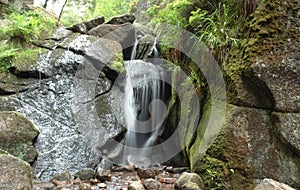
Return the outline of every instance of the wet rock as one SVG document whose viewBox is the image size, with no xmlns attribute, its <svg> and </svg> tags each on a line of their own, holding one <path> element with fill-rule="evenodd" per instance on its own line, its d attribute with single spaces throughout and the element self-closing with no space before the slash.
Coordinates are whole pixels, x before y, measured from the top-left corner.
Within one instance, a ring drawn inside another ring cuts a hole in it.
<svg viewBox="0 0 300 190">
<path fill-rule="evenodd" d="M 32 170 L 29 164 L 25 162 L 18 158 L 14 157 L 10 155 L 0 154 L 0 189 L 5 189 L 26 190 L 31 190 L 33 186 L 32 183 Z"/>
<path fill-rule="evenodd" d="M 163 185 L 159 182 L 151 178 L 149 179 L 145 179 L 143 182 L 145 189 L 157 190 L 161 188 L 162 186 Z"/>
<path fill-rule="evenodd" d="M 254 190 L 276 190 L 274 189 L 279 190 L 297 190 L 285 184 L 275 181 L 271 179 L 264 179 L 260 184 L 256 186 Z"/>
<path fill-rule="evenodd" d="M 177 181 L 175 185 L 175 189 L 193 190 L 199 190 L 204 189 L 204 184 L 201 178 L 198 174 L 194 173 L 190 173 L 184 172 L 179 178 Z"/>
<path fill-rule="evenodd" d="M 79 171 L 77 173 L 76 172 L 74 176 L 75 180 L 77 178 L 84 181 L 87 181 L 94 178 L 95 172 L 93 169 L 89 168 L 84 168 L 86 169 L 83 169 Z"/>
<path fill-rule="evenodd" d="M 100 17 L 97 17 L 91 20 L 79 23 L 72 26 L 66 29 L 72 30 L 71 31 L 80 33 L 85 34 L 90 30 L 93 28 L 97 27 L 99 25 L 103 24 L 104 22 L 105 21 L 103 16 L 98 16 Z"/>
<path fill-rule="evenodd" d="M 137 171 L 138 176 L 142 179 L 154 178 L 152 179 L 154 179 L 157 173 L 153 170 L 155 169 L 149 168 L 139 168 Z"/>
<path fill-rule="evenodd" d="M 97 171 L 96 178 L 100 180 L 101 182 L 110 181 L 111 181 L 111 176 L 112 178 L 111 172 L 110 170 L 106 170 L 101 168 L 98 168 Z"/>
<path fill-rule="evenodd" d="M 131 14 L 125 14 L 127 15 L 122 15 L 111 18 L 112 19 L 105 24 L 123 24 L 128 22 L 132 24 L 135 20 L 135 16 Z"/>
<path fill-rule="evenodd" d="M 57 181 L 61 182 L 63 181 L 68 183 L 72 181 L 72 177 L 70 173 L 67 171 L 60 173 L 56 175 L 52 178 L 52 181 L 56 181 L 57 183 Z"/>
<path fill-rule="evenodd" d="M 82 190 L 91 190 L 91 185 L 86 183 L 82 183 L 81 185 L 80 183 L 79 189 Z"/>
<path fill-rule="evenodd" d="M 39 130 L 33 125 L 34 124 L 21 114 L 17 112 L 13 111 L 6 111 L 4 112 L 0 112 L 0 148 L 15 156 L 20 158 L 27 162 L 32 163 L 36 159 L 37 155 L 37 151 L 33 146 L 32 142 L 36 137 L 39 133 Z"/>
<path fill-rule="evenodd" d="M 145 189 L 141 181 L 133 181 L 132 183 L 131 181 L 128 187 L 128 190 L 144 190 Z"/>
<path fill-rule="evenodd" d="M 300 132 L 299 128 L 300 118 L 300 113 L 279 113 L 273 112 L 272 115 L 273 122 L 275 125 L 275 130 L 277 133 L 278 137 L 282 142 L 286 143 L 289 148 L 293 149 L 300 157 Z"/>
</svg>

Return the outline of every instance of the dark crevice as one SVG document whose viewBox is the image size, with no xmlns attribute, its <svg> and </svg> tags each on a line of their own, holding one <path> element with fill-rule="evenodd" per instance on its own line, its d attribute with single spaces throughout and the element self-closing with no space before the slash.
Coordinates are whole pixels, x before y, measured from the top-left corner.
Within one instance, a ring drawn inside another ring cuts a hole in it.
<svg viewBox="0 0 300 190">
<path fill-rule="evenodd" d="M 16 76 L 20 78 L 21 78 L 30 79 L 28 78 L 43 80 L 43 79 L 47 79 L 50 77 L 46 75 L 45 74 L 38 71 L 19 71 L 15 68 L 17 67 L 11 67 L 10 66 L 9 71 L 12 73 Z"/>
</svg>

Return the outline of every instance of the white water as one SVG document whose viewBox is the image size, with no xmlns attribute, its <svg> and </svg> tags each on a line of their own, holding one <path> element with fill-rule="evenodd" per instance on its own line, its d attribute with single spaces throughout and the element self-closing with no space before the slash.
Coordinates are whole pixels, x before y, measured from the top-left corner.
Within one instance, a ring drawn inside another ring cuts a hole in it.
<svg viewBox="0 0 300 190">
<path fill-rule="evenodd" d="M 141 160 L 146 159 L 151 162 L 151 147 L 157 144 L 157 141 L 165 118 L 166 110 L 167 109 L 164 100 L 165 93 L 164 82 L 166 79 L 167 75 L 163 69 L 158 65 L 140 60 L 126 61 L 125 66 L 127 73 L 125 91 L 125 113 L 127 130 L 125 143 L 124 158 L 125 162 L 129 156 L 134 157 L 135 159 L 139 158 Z M 132 59 L 134 59 L 136 52 L 136 47 L 138 44 L 137 40 L 132 52 Z M 151 51 L 156 55 L 159 55 L 154 43 Z"/>
</svg>

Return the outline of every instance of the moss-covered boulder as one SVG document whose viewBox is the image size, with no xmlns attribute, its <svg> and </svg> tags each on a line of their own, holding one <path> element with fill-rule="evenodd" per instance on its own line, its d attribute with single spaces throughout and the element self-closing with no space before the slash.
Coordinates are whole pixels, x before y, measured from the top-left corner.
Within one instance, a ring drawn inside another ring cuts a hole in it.
<svg viewBox="0 0 300 190">
<path fill-rule="evenodd" d="M 14 157 L 10 155 L 2 154 L 0 154 L 0 189 L 4 189 L 25 190 L 31 190 L 32 188 L 32 170 L 29 164 L 25 162 L 18 158 Z"/>
<path fill-rule="evenodd" d="M 32 122 L 19 113 L 12 111 L 8 111 L 6 112 L 0 112 L 0 148 L 15 156 L 24 160 L 30 163 L 34 161 L 37 156 L 37 152 L 33 146 L 32 141 L 36 138 L 40 131 L 34 126 Z"/>
<path fill-rule="evenodd" d="M 224 189 L 253 189 L 255 184 L 254 179 L 272 178 L 296 187 L 300 186 L 298 181 L 300 168 L 299 166 L 300 160 L 294 152 L 289 149 L 287 145 L 278 139 L 273 129 L 273 124 L 270 111 L 266 110 L 228 105 L 227 110 L 226 118 L 221 131 L 216 140 L 208 150 L 204 156 L 199 151 L 199 145 L 196 140 L 190 151 L 190 157 L 192 170 L 198 173 L 203 179 L 207 187 L 218 187 Z"/>
<path fill-rule="evenodd" d="M 241 33 L 241 40 L 239 46 L 232 49 L 230 57 L 225 69 L 227 78 L 227 82 L 229 91 L 228 96 L 230 103 L 238 105 L 260 108 L 273 109 L 284 112 L 300 112 L 300 102 L 299 95 L 300 87 L 299 82 L 300 66 L 300 62 L 298 54 L 300 45 L 299 22 L 299 1 L 295 0 L 281 1 L 276 1 L 266 0 L 258 2 L 256 11 L 250 16 L 247 22 L 244 22 L 244 29 Z"/>
</svg>

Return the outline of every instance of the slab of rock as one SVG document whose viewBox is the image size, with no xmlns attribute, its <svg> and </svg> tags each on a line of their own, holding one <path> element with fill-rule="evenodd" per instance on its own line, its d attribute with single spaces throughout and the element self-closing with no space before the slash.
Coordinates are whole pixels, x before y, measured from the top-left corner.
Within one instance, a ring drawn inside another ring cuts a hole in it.
<svg viewBox="0 0 300 190">
<path fill-rule="evenodd" d="M 195 173 L 190 173 L 184 172 L 179 178 L 175 184 L 175 189 L 186 190 L 203 190 L 204 188 L 204 183 L 199 175 Z"/>
<path fill-rule="evenodd" d="M 128 22 L 132 24 L 135 20 L 135 16 L 131 14 L 124 14 L 126 15 L 122 15 L 111 18 L 111 20 L 110 20 L 105 24 L 123 24 Z"/>
<path fill-rule="evenodd" d="M 99 25 L 103 24 L 105 21 L 103 16 L 98 16 L 100 17 L 97 17 L 91 20 L 79 23 L 72 26 L 66 29 L 72 30 L 71 31 L 80 33 L 85 34 L 90 30 L 93 28 L 97 27 Z"/>
<path fill-rule="evenodd" d="M 37 151 L 33 146 L 32 141 L 36 138 L 40 131 L 35 127 L 33 123 L 24 116 L 18 112 L 12 111 L 5 111 L 0 113 L 0 148 L 6 151 L 14 156 L 18 157 L 30 163 L 34 161 L 37 156 Z"/>
<path fill-rule="evenodd" d="M 260 184 L 256 186 L 254 190 L 297 190 L 285 184 L 275 181 L 271 179 L 264 179 Z"/>
<path fill-rule="evenodd" d="M 4 189 L 25 190 L 31 190 L 33 186 L 32 183 L 32 170 L 29 164 L 25 162 L 18 158 L 14 157 L 10 155 L 2 154 L 0 154 L 0 189 Z"/>
</svg>

